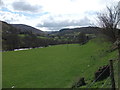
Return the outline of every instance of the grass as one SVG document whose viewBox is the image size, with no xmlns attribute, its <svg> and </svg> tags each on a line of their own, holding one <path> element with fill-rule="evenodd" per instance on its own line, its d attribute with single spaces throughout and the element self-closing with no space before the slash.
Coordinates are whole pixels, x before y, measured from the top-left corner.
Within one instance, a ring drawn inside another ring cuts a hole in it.
<svg viewBox="0 0 120 90">
<path fill-rule="evenodd" d="M 27 35 L 23 34 L 19 34 L 18 36 L 23 38 L 24 37 Z"/>
<path fill-rule="evenodd" d="M 28 50 L 19 51 L 15 51 L 3 52 L 3 88 L 10 88 L 13 86 L 15 86 L 17 88 L 70 88 L 75 81 L 78 77 L 84 77 L 87 84 L 85 87 L 87 87 L 94 79 L 94 72 L 101 66 L 108 64 L 109 62 L 108 60 L 112 58 L 116 58 L 117 57 L 116 54 L 118 52 L 115 52 L 109 53 L 105 51 L 109 49 L 109 44 L 107 43 L 103 43 L 99 44 L 99 42 L 95 43 L 95 40 L 92 40 L 87 43 L 88 44 L 82 45 L 75 44 L 63 45 L 59 45 L 43 48 L 39 48 Z M 95 83 L 99 88 L 101 86 L 103 81 Z M 93 85 L 92 87 L 97 87 Z"/>
</svg>

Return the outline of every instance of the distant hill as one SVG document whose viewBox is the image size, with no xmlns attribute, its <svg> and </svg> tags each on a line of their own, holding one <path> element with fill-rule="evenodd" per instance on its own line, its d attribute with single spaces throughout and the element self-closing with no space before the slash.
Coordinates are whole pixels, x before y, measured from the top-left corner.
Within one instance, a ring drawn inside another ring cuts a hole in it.
<svg viewBox="0 0 120 90">
<path fill-rule="evenodd" d="M 11 24 L 12 26 L 20 30 L 21 33 L 24 33 L 31 32 L 35 34 L 42 34 L 44 32 L 40 30 L 28 25 L 20 24 Z"/>
<path fill-rule="evenodd" d="M 2 22 L 2 33 L 5 33 L 3 32 L 8 33 L 12 31 L 19 33 L 20 32 L 19 29 L 18 29 L 14 27 L 10 24 L 7 23 L 3 21 L 0 21 L 1 24 Z"/>
<path fill-rule="evenodd" d="M 96 34 L 97 33 L 102 29 L 98 27 L 82 27 L 80 28 L 74 28 L 70 29 L 70 28 L 61 29 L 60 32 L 81 32 L 89 34 Z"/>
<path fill-rule="evenodd" d="M 81 27 L 79 28 L 64 28 L 58 31 L 52 32 L 50 33 L 53 34 L 63 35 L 66 34 L 71 34 L 75 32 L 81 32 L 87 34 L 98 34 L 102 29 L 98 27 Z"/>
</svg>

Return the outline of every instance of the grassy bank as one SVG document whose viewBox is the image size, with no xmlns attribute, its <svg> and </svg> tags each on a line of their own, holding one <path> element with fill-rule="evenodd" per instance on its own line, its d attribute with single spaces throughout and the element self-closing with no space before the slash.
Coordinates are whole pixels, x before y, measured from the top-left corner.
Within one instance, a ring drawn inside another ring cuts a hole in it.
<svg viewBox="0 0 120 90">
<path fill-rule="evenodd" d="M 63 88 L 71 87 L 72 85 L 78 77 L 84 77 L 87 84 L 86 86 L 90 84 L 94 79 L 94 72 L 101 66 L 108 64 L 109 62 L 108 60 L 112 58 L 115 58 L 117 52 L 114 52 L 110 53 L 105 51 L 109 49 L 109 44 L 107 43 L 95 42 L 95 40 L 91 40 L 86 44 L 81 46 L 77 44 L 62 45 L 58 45 L 44 48 L 40 48 L 28 50 L 16 51 L 3 52 L 3 88 L 10 88 L 13 86 L 15 86 L 17 88 Z M 100 87 L 102 84 L 102 82 L 97 82 L 96 85 L 98 86 L 91 86 L 94 87 Z"/>
</svg>

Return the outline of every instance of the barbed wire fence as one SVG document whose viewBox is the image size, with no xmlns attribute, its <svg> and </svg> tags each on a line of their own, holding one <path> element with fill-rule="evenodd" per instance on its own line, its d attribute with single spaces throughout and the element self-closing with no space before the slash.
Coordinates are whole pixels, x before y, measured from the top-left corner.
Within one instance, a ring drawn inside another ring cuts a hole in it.
<svg viewBox="0 0 120 90">
<path fill-rule="evenodd" d="M 113 64 L 114 74 L 115 82 L 116 82 L 115 85 L 117 89 L 118 87 L 118 71 L 119 73 L 118 68 L 118 62 L 120 61 L 116 60 L 118 61 L 114 61 Z"/>
<path fill-rule="evenodd" d="M 111 88 L 112 85 L 110 85 L 111 83 L 110 83 L 110 76 L 111 76 L 111 72 L 108 78 L 105 80 L 104 84 L 100 88 L 103 88 L 106 85 L 106 88 Z M 116 64 L 114 65 L 114 69 L 116 69 L 117 68 L 117 65 L 118 63 L 114 62 Z M 117 72 L 114 70 L 114 72 Z M 107 87 L 107 86 L 109 86 Z M 107 84 L 107 85 L 106 84 Z"/>
<path fill-rule="evenodd" d="M 116 60 L 112 60 L 112 64 L 113 64 L 113 71 L 111 71 L 111 69 L 110 69 L 110 73 L 106 80 L 103 83 L 100 87 L 97 87 L 97 88 L 100 88 L 100 90 L 102 90 L 102 88 L 113 88 L 113 84 L 115 84 L 115 86 L 117 85 L 115 83 L 116 80 L 114 81 L 114 83 L 112 82 L 112 78 L 116 77 L 113 75 L 113 77 L 111 76 L 111 74 L 114 74 L 114 71 L 116 74 L 117 70 L 114 69 L 118 68 L 118 62 Z M 94 85 L 95 85 L 96 81 L 102 76 L 106 70 L 111 67 L 111 63 L 107 65 L 107 67 L 98 75 L 97 78 L 88 85 L 86 86 L 86 88 L 93 88 Z M 111 61 L 111 60 L 110 60 Z M 87 68 L 86 68 L 87 69 Z M 86 70 L 85 70 L 86 71 Z M 85 73 L 85 72 L 84 72 Z M 116 88 L 116 87 L 115 87 Z M 114 90 L 115 90 L 115 89 Z"/>
<path fill-rule="evenodd" d="M 95 82 L 100 78 L 98 77 L 102 76 L 102 74 L 106 71 L 109 66 L 109 64 L 104 71 L 95 79 L 92 83 L 87 86 L 87 88 L 90 88 L 94 83 L 95 85 Z"/>
<path fill-rule="evenodd" d="M 100 85 L 102 86 L 98 88 L 112 88 L 112 84 L 114 84 L 110 82 L 111 80 L 110 75 L 111 77 L 111 72 L 109 76 L 106 80 L 105 80 L 103 85 Z M 109 64 L 103 72 L 91 83 L 86 87 L 88 88 L 92 87 L 99 78 L 99 76 L 100 78 L 109 66 L 111 64 Z M 114 72 L 116 72 L 118 71 L 114 69 L 118 68 L 117 65 L 118 67 L 118 62 L 113 62 L 114 66 L 113 65 Z M 115 63 L 115 64 L 114 65 L 114 63 Z M 113 78 L 114 78 L 114 77 L 113 76 Z M 105 86 L 107 87 L 104 87 Z"/>
</svg>

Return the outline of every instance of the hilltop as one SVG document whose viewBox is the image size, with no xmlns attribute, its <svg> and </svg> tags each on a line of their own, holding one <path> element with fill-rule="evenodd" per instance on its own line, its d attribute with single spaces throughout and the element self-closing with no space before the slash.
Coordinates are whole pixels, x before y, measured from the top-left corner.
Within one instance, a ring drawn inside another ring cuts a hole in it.
<svg viewBox="0 0 120 90">
<path fill-rule="evenodd" d="M 12 26 L 20 30 L 21 33 L 24 33 L 31 32 L 35 34 L 39 34 L 43 33 L 43 31 L 35 28 L 31 26 L 23 24 L 11 24 Z"/>
<path fill-rule="evenodd" d="M 103 28 L 95 27 L 87 26 L 89 27 L 85 27 L 73 28 L 65 28 L 58 30 L 60 31 L 51 32 L 52 34 L 56 34 L 60 35 L 69 34 L 78 33 L 79 32 L 87 34 L 98 34 L 102 29 Z"/>
</svg>

